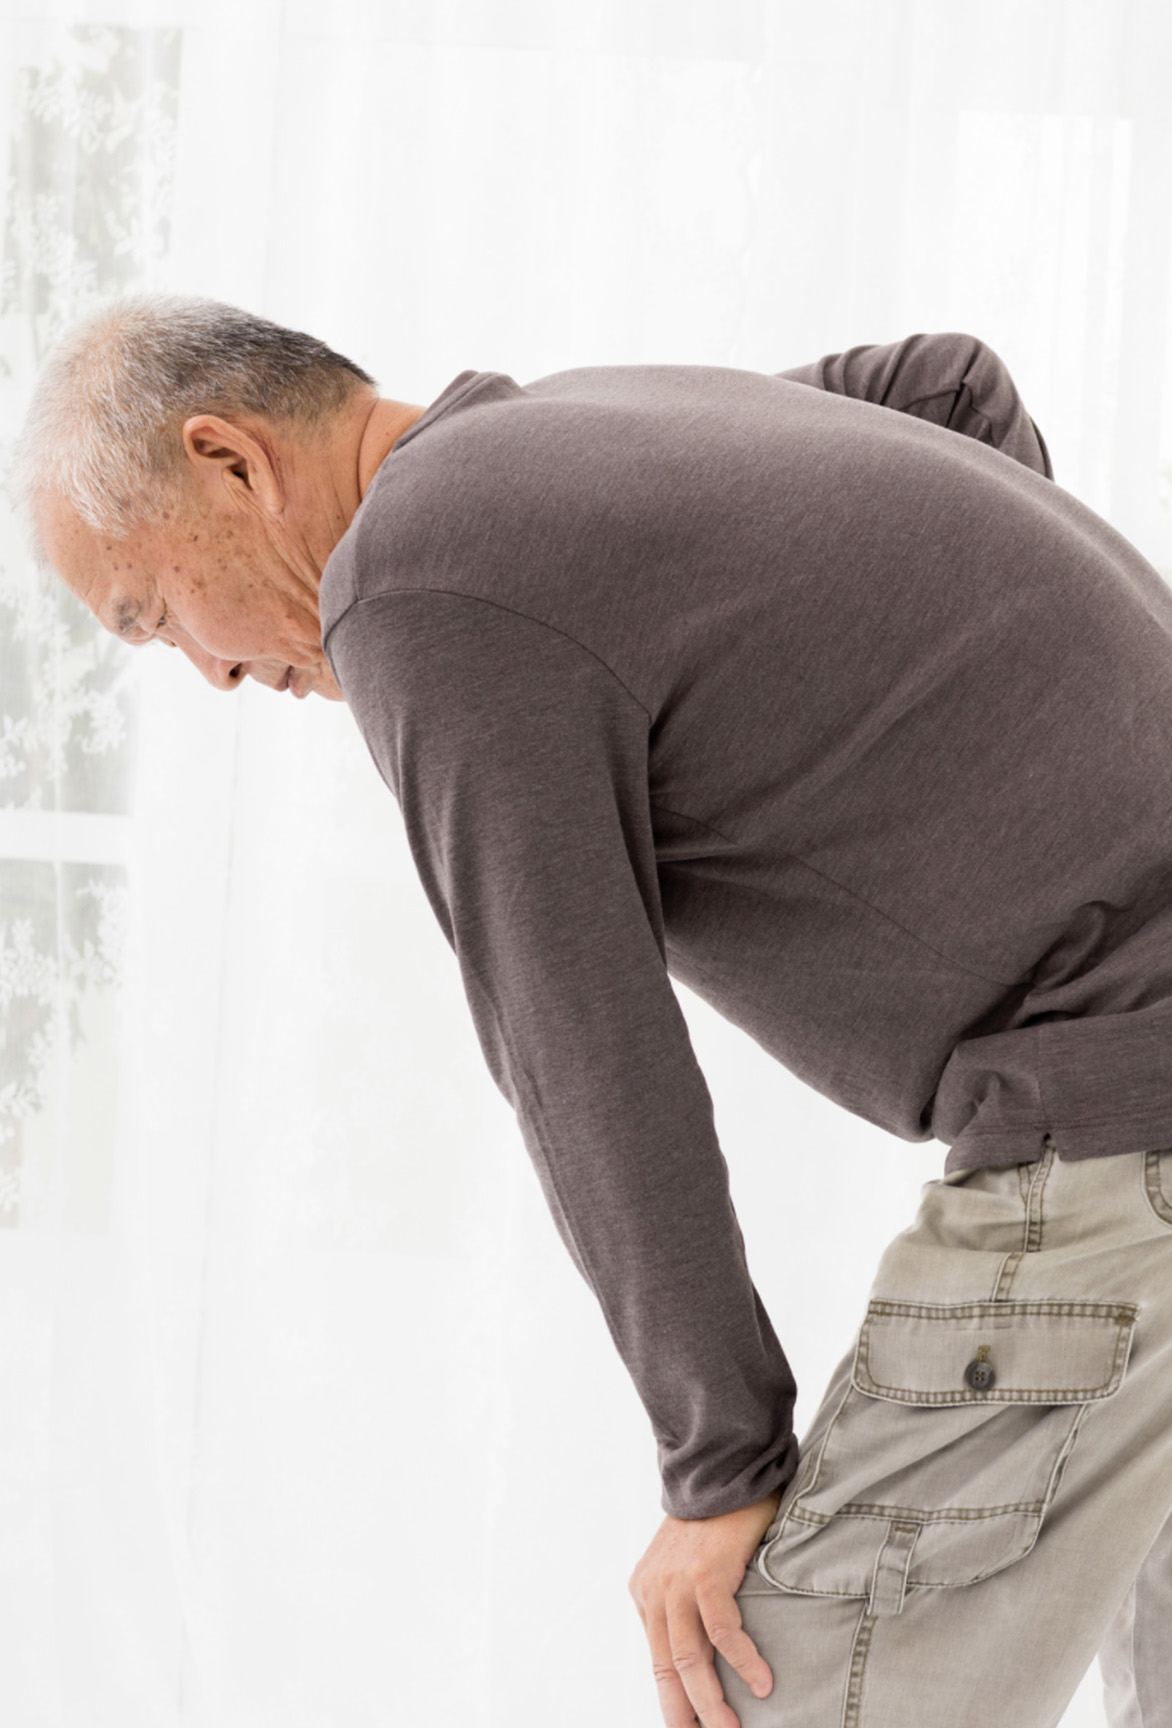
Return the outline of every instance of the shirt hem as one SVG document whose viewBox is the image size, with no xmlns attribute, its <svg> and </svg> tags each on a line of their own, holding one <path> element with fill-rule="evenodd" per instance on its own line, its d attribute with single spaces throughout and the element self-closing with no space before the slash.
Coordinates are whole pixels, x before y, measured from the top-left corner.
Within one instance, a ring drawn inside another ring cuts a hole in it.
<svg viewBox="0 0 1172 1728">
<path fill-rule="evenodd" d="M 1110 1116 L 1065 1123 L 1054 1121 L 1025 1128 L 977 1129 L 963 1133 L 952 1147 L 945 1162 L 945 1172 L 1036 1161 L 1042 1154 L 1047 1134 L 1054 1142 L 1059 1157 L 1065 1161 L 1129 1154 L 1172 1146 L 1172 1101 L 1158 1110 L 1120 1117 Z"/>
</svg>

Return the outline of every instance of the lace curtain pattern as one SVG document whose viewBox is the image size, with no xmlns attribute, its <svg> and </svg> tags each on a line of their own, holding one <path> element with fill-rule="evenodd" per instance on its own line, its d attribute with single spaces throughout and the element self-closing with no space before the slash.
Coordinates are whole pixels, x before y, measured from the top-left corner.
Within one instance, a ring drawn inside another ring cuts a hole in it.
<svg viewBox="0 0 1172 1728">
<path fill-rule="evenodd" d="M 12 65 L 12 99 L 0 310 L 0 365 L 11 392 L 25 390 L 48 346 L 87 306 L 145 280 L 167 247 L 178 91 L 179 31 L 84 27 L 40 33 Z M 7 824 L 16 841 L 26 836 L 28 855 L 0 858 L 0 1226 L 106 1205 L 94 1172 L 111 1168 L 109 1107 L 96 1074 L 115 1060 L 108 1022 L 120 971 L 126 888 L 124 869 L 86 854 L 85 821 L 53 825 L 43 820 Z M 34 817 L 126 816 L 131 807 L 130 775 L 136 714 L 131 665 L 64 590 L 18 579 L 22 550 L 7 520 L 0 585 L 0 794 L 6 808 Z M 84 1158 L 65 1169 L 55 1154 L 84 1147 Z M 45 1119 L 66 1115 L 57 1135 Z M 70 825 L 72 854 L 59 848 Z"/>
<path fill-rule="evenodd" d="M 345 709 L 209 690 L 176 654 L 128 651 L 28 562 L 15 522 L 0 518 L 0 1718 L 21 1728 L 384 1728 L 385 1723 L 639 1725 L 658 1719 L 645 1645 L 624 1581 L 659 1519 L 653 1441 L 595 1307 L 558 1241 L 509 1113 L 486 1075 L 450 955 L 416 881 L 394 808 Z M 932 0 L 702 0 L 695 5 L 455 0 L 57 3 L 0 7 L 0 108 L 6 191 L 0 286 L 0 460 L 12 445 L 39 361 L 58 332 L 94 301 L 144 286 L 215 295 L 319 334 L 374 372 L 390 395 L 426 404 L 469 365 L 530 379 L 563 366 L 665 360 L 777 370 L 850 345 L 933 329 L 973 329 L 1008 359 L 1066 484 L 1172 572 L 1172 106 L 1172 16 L 1160 0 L 942 8 Z M 715 1104 L 754 1277 L 796 1366 L 806 1419 L 861 1310 L 875 1260 L 943 1159 L 941 1147 L 904 1147 L 832 1109 L 681 991 Z M 830 1265 L 821 1226 L 831 1181 L 858 1228 L 849 1255 Z M 1103 1721 L 1092 1682 L 1068 1714 L 1067 1728 Z"/>
</svg>

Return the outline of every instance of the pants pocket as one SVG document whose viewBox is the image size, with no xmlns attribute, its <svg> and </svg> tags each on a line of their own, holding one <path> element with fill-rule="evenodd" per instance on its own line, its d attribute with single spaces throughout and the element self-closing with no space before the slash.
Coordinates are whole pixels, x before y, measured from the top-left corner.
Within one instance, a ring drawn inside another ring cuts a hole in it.
<svg viewBox="0 0 1172 1728">
<path fill-rule="evenodd" d="M 999 1301 L 939 1305 L 872 1300 L 861 1330 L 845 1395 L 756 1556 L 757 1571 L 779 1589 L 803 1595 L 867 1598 L 873 1613 L 898 1613 L 908 1589 L 969 1585 L 1012 1565 L 1032 1549 L 1087 1409 L 1117 1392 L 1126 1367 L 1138 1310 L 1130 1305 L 1067 1301 Z"/>
</svg>

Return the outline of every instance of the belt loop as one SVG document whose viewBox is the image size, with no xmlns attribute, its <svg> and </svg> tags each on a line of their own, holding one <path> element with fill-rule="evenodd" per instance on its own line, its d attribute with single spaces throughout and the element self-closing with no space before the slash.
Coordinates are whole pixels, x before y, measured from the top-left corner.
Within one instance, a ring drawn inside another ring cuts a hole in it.
<svg viewBox="0 0 1172 1728">
<path fill-rule="evenodd" d="M 899 1523 L 894 1521 L 889 1526 L 888 1534 L 876 1561 L 867 1612 L 872 1616 L 897 1615 L 903 1609 L 911 1557 L 920 1529 L 918 1524 Z"/>
<path fill-rule="evenodd" d="M 1027 1199 L 1027 1216 L 1023 1249 L 1027 1253 L 1040 1251 L 1042 1245 L 1043 1227 L 1043 1200 L 1045 1188 L 1057 1155 L 1057 1148 L 1051 1135 L 1047 1132 L 1044 1136 L 1042 1157 L 1037 1162 L 1033 1171 Z"/>
<path fill-rule="evenodd" d="M 1038 1160 L 1019 1166 L 1019 1182 L 1028 1177 L 1023 1196 L 1024 1208 L 1022 1247 L 1006 1255 L 1000 1266 L 991 1298 L 996 1301 L 1007 1300 L 1010 1296 L 1013 1281 L 1026 1254 L 1039 1252 L 1042 1248 L 1044 1219 L 1043 1202 L 1046 1185 L 1057 1156 L 1057 1148 L 1052 1136 L 1047 1131 L 1043 1137 L 1043 1150 Z"/>
</svg>

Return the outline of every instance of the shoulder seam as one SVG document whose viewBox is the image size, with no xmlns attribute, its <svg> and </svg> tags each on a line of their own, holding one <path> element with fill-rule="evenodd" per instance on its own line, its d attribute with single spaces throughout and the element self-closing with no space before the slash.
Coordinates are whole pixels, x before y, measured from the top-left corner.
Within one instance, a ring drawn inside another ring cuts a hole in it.
<svg viewBox="0 0 1172 1728">
<path fill-rule="evenodd" d="M 522 619 L 566 640 L 597 663 L 640 710 L 651 725 L 653 717 L 647 707 L 618 674 L 597 652 L 566 631 L 519 609 L 494 600 L 461 591 L 430 587 L 396 588 L 385 593 L 354 599 L 331 626 L 323 641 L 323 648 L 327 648 L 329 640 L 343 620 L 359 607 L 374 605 L 407 594 L 438 594 L 484 606 Z"/>
</svg>

